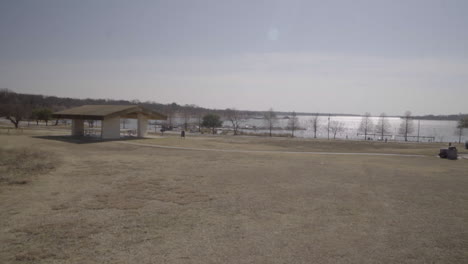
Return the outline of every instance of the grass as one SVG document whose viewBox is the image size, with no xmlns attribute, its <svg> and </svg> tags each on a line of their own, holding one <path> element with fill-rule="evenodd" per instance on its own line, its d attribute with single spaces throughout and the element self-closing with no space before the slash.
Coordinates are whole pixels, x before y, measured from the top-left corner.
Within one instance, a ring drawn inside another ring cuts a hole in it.
<svg viewBox="0 0 468 264">
<path fill-rule="evenodd" d="M 29 148 L 21 148 L 17 149 L 13 148 L 0 148 L 0 181 L 10 184 L 24 184 L 28 182 L 32 176 L 45 173 L 55 168 L 55 161 L 52 154 L 46 151 L 40 151 Z"/>
<path fill-rule="evenodd" d="M 250 150 L 273 151 L 321 152 L 334 152 L 357 153 L 361 152 L 374 153 L 408 154 L 419 155 L 436 156 L 439 152 L 439 148 L 447 147 L 446 143 L 431 143 L 397 142 L 363 141 L 341 140 L 311 139 L 276 137 L 238 136 L 188 136 L 184 139 L 174 135 L 167 134 L 164 138 L 138 140 L 132 141 L 149 144 L 195 148 Z M 464 148 L 463 144 L 453 144 L 458 148 L 460 153 L 464 153 Z"/>
<path fill-rule="evenodd" d="M 19 174 L 40 173 L 32 185 L 0 185 L 0 263 L 274 263 L 465 263 L 468 258 L 467 206 L 468 200 L 468 160 L 450 161 L 436 158 L 440 144 L 357 142 L 248 137 L 208 136 L 181 138 L 176 136 L 130 141 L 159 145 L 226 149 L 310 151 L 426 153 L 423 157 L 351 156 L 325 156 L 302 153 L 244 153 L 178 150 L 144 147 L 109 141 L 84 144 L 26 136 L 0 136 L 0 146 L 5 146 L 2 156 L 11 161 L 6 164 Z M 58 165 L 52 171 L 41 163 L 45 158 Z"/>
</svg>

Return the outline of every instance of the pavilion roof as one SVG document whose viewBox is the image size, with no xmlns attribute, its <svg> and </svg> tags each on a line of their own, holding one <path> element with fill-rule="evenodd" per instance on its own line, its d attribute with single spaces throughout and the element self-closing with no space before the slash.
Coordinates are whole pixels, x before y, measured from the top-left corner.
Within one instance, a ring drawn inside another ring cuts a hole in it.
<svg viewBox="0 0 468 264">
<path fill-rule="evenodd" d="M 165 120 L 168 118 L 164 115 L 159 113 L 141 106 L 135 105 L 83 105 L 83 106 L 67 109 L 62 111 L 56 112 L 53 115 L 54 118 L 70 119 L 83 119 L 102 120 L 105 118 L 112 118 L 116 117 L 125 118 L 137 118 L 137 114 L 144 114 L 148 119 L 159 120 Z"/>
</svg>

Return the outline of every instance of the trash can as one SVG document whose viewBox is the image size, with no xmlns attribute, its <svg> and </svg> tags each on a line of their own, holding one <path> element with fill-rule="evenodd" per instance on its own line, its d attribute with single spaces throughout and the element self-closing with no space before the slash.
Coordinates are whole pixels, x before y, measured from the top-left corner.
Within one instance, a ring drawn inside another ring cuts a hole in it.
<svg viewBox="0 0 468 264">
<path fill-rule="evenodd" d="M 458 158 L 458 153 L 456 147 L 449 147 L 449 149 L 447 151 L 447 158 L 450 160 L 457 160 Z"/>
<path fill-rule="evenodd" d="M 440 158 L 447 158 L 448 154 L 448 149 L 440 149 L 440 150 L 439 154 L 438 154 Z"/>
<path fill-rule="evenodd" d="M 468 140 L 466 141 L 465 142 L 465 149 L 468 149 Z"/>
</svg>

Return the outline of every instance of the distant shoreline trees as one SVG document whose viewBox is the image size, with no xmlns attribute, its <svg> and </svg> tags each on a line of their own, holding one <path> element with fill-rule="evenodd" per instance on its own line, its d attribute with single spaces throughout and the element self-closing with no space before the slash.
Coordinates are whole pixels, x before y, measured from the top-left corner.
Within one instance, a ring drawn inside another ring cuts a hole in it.
<svg viewBox="0 0 468 264">
<path fill-rule="evenodd" d="M 410 111 L 406 111 L 403 117 L 402 116 L 402 121 L 400 125 L 399 133 L 403 135 L 406 142 L 407 140 L 408 142 L 408 135 L 414 132 L 414 126 L 412 117 Z"/>
<path fill-rule="evenodd" d="M 198 124 L 198 131 L 201 132 L 203 117 L 206 113 L 211 113 L 226 117 L 228 115 L 227 110 L 220 110 L 203 108 L 195 105 L 179 105 L 176 103 L 166 104 L 162 104 L 152 101 L 141 102 L 136 100 L 86 99 L 63 98 L 63 97 L 16 93 L 7 89 L 0 89 L 0 117 L 5 118 L 17 128 L 25 121 L 30 121 L 35 120 L 37 125 L 40 121 L 33 110 L 45 108 L 55 111 L 83 105 L 121 105 L 140 104 L 145 107 L 168 115 L 168 121 L 160 124 L 166 128 L 171 128 L 178 125 L 182 126 L 186 129 L 191 125 L 195 128 Z M 265 112 L 253 111 L 243 111 L 233 109 L 241 116 L 241 120 L 250 116 L 256 119 L 263 119 L 266 128 L 269 132 L 269 136 L 273 136 L 272 131 L 278 122 L 278 115 L 290 115 L 290 113 L 282 112 L 275 112 L 271 109 Z M 331 130 L 324 120 L 321 116 L 333 116 L 330 114 L 312 114 L 312 118 L 308 121 L 313 133 L 313 137 L 317 139 L 319 131 L 327 131 L 330 137 Z M 410 114 L 409 118 L 406 114 L 401 117 L 402 121 L 398 131 L 398 136 L 403 137 L 405 141 L 408 141 L 409 135 L 415 131 L 414 121 L 414 117 Z M 381 115 L 373 131 L 382 139 L 386 133 L 390 133 L 390 127 L 387 122 L 389 118 Z M 417 119 L 428 120 L 426 119 L 441 120 L 455 120 L 455 115 L 450 115 L 438 116 L 428 115 L 417 117 Z M 466 127 L 462 128 L 457 124 L 457 138 L 460 142 Z M 233 126 L 234 134 L 238 134 L 241 121 L 238 124 Z M 367 133 L 363 131 L 366 139 L 372 130 L 367 128 Z M 51 118 L 44 118 L 47 125 Z M 296 129 L 289 134 L 296 136 Z M 296 113 L 297 116 L 306 115 L 306 113 Z M 456 120 L 460 121 L 460 115 L 456 115 Z M 288 125 L 288 129 L 291 129 L 291 119 Z M 175 124 L 176 120 L 182 124 Z M 126 120 L 121 123 L 125 126 Z M 54 123 L 57 125 L 59 120 Z"/>
<path fill-rule="evenodd" d="M 314 133 L 314 138 L 317 138 L 317 132 L 321 124 L 320 123 L 319 115 L 317 112 L 310 120 L 311 126 L 312 124 L 312 129 Z"/>
<path fill-rule="evenodd" d="M 468 116 L 463 116 L 465 117 L 462 117 L 458 120 L 457 125 L 456 134 L 459 138 L 458 143 L 461 143 L 461 139 L 464 134 L 464 128 L 468 128 Z"/>
<path fill-rule="evenodd" d="M 182 108 L 183 126 L 185 131 L 187 131 L 189 126 L 190 118 L 193 114 L 191 111 L 190 106 L 186 105 L 186 106 Z"/>
<path fill-rule="evenodd" d="M 294 133 L 299 127 L 299 121 L 297 115 L 295 111 L 294 110 L 291 114 L 291 118 L 290 116 L 288 123 L 288 127 L 291 131 L 291 137 L 294 137 Z"/>
<path fill-rule="evenodd" d="M 345 126 L 343 122 L 335 120 L 334 120 L 330 122 L 330 131 L 333 135 L 333 139 L 335 140 L 337 134 L 343 132 L 345 130 Z"/>
<path fill-rule="evenodd" d="M 231 123 L 233 130 L 234 135 L 238 135 L 240 127 L 246 120 L 246 116 L 239 111 L 234 108 L 229 108 L 225 110 L 225 114 L 226 120 L 227 120 Z"/>
<path fill-rule="evenodd" d="M 372 132 L 373 128 L 373 123 L 371 119 L 371 114 L 368 112 L 367 112 L 362 116 L 360 125 L 358 131 L 358 132 L 363 133 L 366 141 L 368 139 L 367 135 Z"/>
<path fill-rule="evenodd" d="M 390 132 L 390 124 L 387 119 L 387 117 L 385 113 L 382 113 L 380 114 L 378 122 L 375 128 L 375 132 L 380 135 L 380 140 L 384 140 L 385 134 Z"/>
<path fill-rule="evenodd" d="M 277 118 L 276 114 L 271 107 L 268 111 L 264 112 L 263 117 L 264 121 L 266 126 L 269 131 L 269 136 L 272 137 L 272 131 L 274 127 L 274 126 L 277 122 Z"/>
</svg>

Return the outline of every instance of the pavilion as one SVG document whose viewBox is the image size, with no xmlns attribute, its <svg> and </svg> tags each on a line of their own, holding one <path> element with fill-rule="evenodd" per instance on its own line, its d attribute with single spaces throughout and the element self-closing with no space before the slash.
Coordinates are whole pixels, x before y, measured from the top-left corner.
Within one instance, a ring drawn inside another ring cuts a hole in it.
<svg viewBox="0 0 468 264">
<path fill-rule="evenodd" d="M 84 120 L 102 120 L 101 135 L 102 139 L 120 139 L 120 119 L 137 119 L 137 137 L 145 137 L 147 132 L 148 120 L 167 120 L 166 116 L 138 105 L 86 105 L 57 112 L 53 114 L 53 118 L 62 119 L 72 119 L 72 136 L 84 136 Z"/>
</svg>

